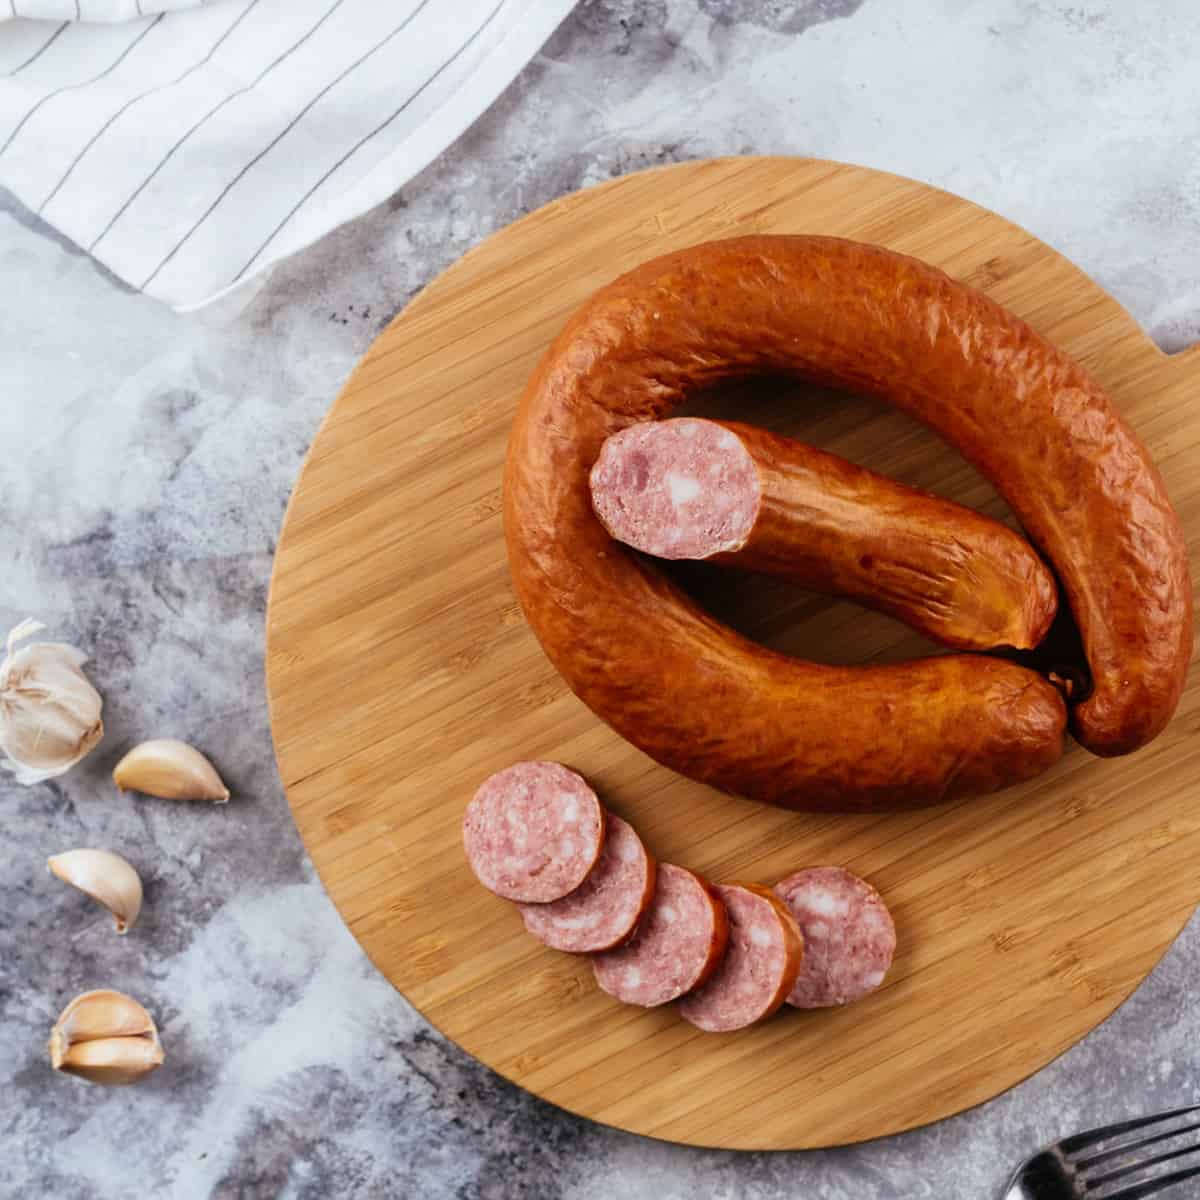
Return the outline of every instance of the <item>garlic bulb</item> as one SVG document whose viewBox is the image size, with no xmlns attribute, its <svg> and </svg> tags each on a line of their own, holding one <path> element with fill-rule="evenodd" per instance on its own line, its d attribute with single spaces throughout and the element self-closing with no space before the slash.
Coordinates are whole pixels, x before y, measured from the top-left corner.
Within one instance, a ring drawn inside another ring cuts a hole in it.
<svg viewBox="0 0 1200 1200">
<path fill-rule="evenodd" d="M 60 643 L 34 643 L 15 650 L 15 646 L 46 627 L 33 619 L 22 622 L 8 634 L 5 659 L 0 666 L 0 749 L 7 760 L 0 764 L 15 775 L 17 782 L 28 786 L 64 773 L 91 751 L 104 736 L 101 718 L 102 698 L 80 670 L 87 657 L 75 647 Z"/>
</svg>

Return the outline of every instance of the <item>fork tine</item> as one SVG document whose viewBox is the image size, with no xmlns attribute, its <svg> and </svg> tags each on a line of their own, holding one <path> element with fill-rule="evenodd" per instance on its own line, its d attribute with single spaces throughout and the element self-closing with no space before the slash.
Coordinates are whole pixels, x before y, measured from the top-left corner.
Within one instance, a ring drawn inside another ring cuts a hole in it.
<svg viewBox="0 0 1200 1200">
<path fill-rule="evenodd" d="M 1089 1188 L 1097 1188 L 1107 1183 L 1113 1182 L 1158 1164 L 1200 1151 L 1200 1144 L 1194 1144 L 1183 1148 L 1170 1151 L 1136 1162 L 1127 1164 L 1117 1169 L 1095 1177 L 1089 1176 L 1085 1181 Z"/>
<path fill-rule="evenodd" d="M 1178 1117 L 1200 1112 L 1200 1105 L 1193 1105 L 1147 1117 L 1133 1119 L 1084 1132 L 1062 1139 L 1059 1143 L 1061 1150 L 1067 1155 L 1082 1150 L 1108 1138 L 1135 1131 Z"/>
<path fill-rule="evenodd" d="M 1109 1195 L 1105 1200 L 1142 1200 L 1142 1198 L 1151 1196 L 1169 1186 L 1200 1176 L 1200 1165 L 1158 1177 L 1157 1179 L 1138 1184 Z"/>
<path fill-rule="evenodd" d="M 1200 1129 L 1200 1121 L 1137 1141 L 1126 1142 L 1119 1146 L 1087 1157 L 1072 1160 L 1075 1167 L 1081 1171 L 1101 1163 L 1140 1150 L 1157 1143 L 1175 1138 Z"/>
</svg>

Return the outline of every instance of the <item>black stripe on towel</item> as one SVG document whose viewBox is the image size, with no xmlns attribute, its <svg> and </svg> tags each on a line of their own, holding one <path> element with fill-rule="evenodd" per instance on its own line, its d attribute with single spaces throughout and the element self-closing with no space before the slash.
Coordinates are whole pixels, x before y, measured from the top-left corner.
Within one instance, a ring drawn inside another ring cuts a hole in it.
<svg viewBox="0 0 1200 1200">
<path fill-rule="evenodd" d="M 306 33 L 272 61 L 251 83 L 231 93 L 216 104 L 182 135 L 149 174 L 123 203 L 100 233 L 87 248 L 92 253 L 130 207 L 179 150 L 202 126 L 228 104 L 257 87 L 269 73 L 288 58 L 315 34 L 347 0 L 335 0 L 331 6 Z"/>
<path fill-rule="evenodd" d="M 278 134 L 236 174 L 177 244 L 139 285 L 140 290 L 145 290 L 169 263 L 250 170 L 290 133 L 309 111 L 328 93 L 398 35 L 426 7 L 430 0 L 420 0 L 416 8 L 398 25 L 374 46 L 327 84 L 297 113 L 283 130 Z"/>
<path fill-rule="evenodd" d="M 31 118 L 50 100 L 64 93 L 82 89 L 104 78 L 117 68 L 162 20 L 164 14 L 160 14 L 139 34 L 129 43 L 114 62 L 102 72 L 88 80 L 59 88 L 40 98 L 27 112 L 0 148 L 0 155 L 4 154 Z"/>
<path fill-rule="evenodd" d="M 50 35 L 46 42 L 28 58 L 7 75 L 11 79 L 40 58 L 43 53 L 48 50 L 69 26 L 71 22 L 63 22 Z M 15 0 L 11 0 L 14 5 L 14 16 L 15 14 Z"/>
<path fill-rule="evenodd" d="M 259 0 L 250 0 L 249 4 L 226 29 L 204 57 L 195 63 L 169 83 L 148 90 L 132 98 L 105 122 L 78 152 L 58 182 L 37 210 L 40 215 L 60 191 L 80 162 L 103 135 L 130 109 L 142 100 L 179 84 L 210 61 L 219 49 L 235 31 L 259 2 Z"/>
<path fill-rule="evenodd" d="M 276 227 L 234 279 L 236 283 L 246 274 L 270 244 L 301 210 L 321 186 L 361 149 L 401 116 L 414 101 L 479 38 L 503 8 L 507 0 L 501 0 L 485 20 L 451 57 L 440 67 L 395 111 L 342 156 L 306 193 Z"/>
</svg>

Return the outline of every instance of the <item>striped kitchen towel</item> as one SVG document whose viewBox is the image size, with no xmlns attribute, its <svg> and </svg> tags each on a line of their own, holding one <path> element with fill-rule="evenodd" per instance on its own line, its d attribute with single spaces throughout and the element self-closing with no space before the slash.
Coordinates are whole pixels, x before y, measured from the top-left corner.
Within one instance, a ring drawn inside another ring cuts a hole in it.
<svg viewBox="0 0 1200 1200">
<path fill-rule="evenodd" d="M 142 0 L 0 0 L 0 185 L 131 284 L 183 311 L 202 306 L 389 196 L 464 132 L 508 85 L 575 4 L 572 0 Z"/>
</svg>

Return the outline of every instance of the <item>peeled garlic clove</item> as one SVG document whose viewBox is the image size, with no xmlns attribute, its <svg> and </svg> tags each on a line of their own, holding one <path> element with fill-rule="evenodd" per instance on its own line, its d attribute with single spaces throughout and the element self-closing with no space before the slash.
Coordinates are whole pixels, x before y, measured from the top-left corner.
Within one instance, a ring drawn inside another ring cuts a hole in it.
<svg viewBox="0 0 1200 1200">
<path fill-rule="evenodd" d="M 0 665 L 0 750 L 4 755 L 3 767 L 13 773 L 20 784 L 29 785 L 63 774 L 90 752 L 103 737 L 102 698 L 80 669 L 87 659 L 79 649 L 60 643 L 34 643 L 18 649 L 16 645 L 45 628 L 40 622 L 25 620 L 8 633 L 5 659 Z"/>
<path fill-rule="evenodd" d="M 117 934 L 125 934 L 136 921 L 143 900 L 143 887 L 138 873 L 127 860 L 110 851 L 95 849 L 76 849 L 48 858 L 47 863 L 50 872 L 63 881 L 77 888 L 108 909 L 115 919 Z"/>
<path fill-rule="evenodd" d="M 60 1015 L 51 1033 L 49 1047 L 52 1066 L 93 1082 L 116 1085 L 136 1082 L 162 1063 L 164 1055 L 153 1020 L 143 1007 L 130 997 L 115 991 L 105 989 L 86 992 L 75 998 Z"/>
<path fill-rule="evenodd" d="M 132 790 L 161 798 L 185 800 L 204 800 L 220 803 L 228 802 L 230 793 L 207 758 L 191 746 L 175 739 L 157 739 L 140 744 L 129 752 L 118 764 L 113 774 L 114 781 L 121 791 Z"/>
</svg>

